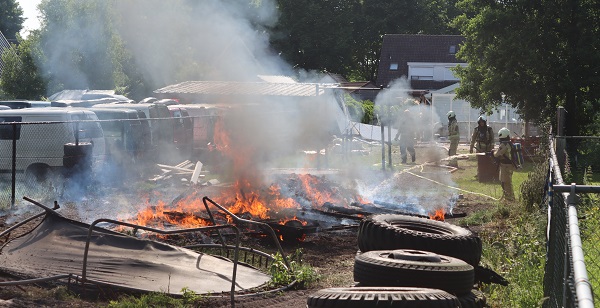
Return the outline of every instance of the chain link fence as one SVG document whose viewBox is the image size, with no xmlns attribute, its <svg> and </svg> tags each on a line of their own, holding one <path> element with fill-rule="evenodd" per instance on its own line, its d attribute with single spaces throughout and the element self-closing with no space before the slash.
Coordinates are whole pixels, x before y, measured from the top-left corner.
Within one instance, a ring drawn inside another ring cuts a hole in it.
<svg viewBox="0 0 600 308">
<path fill-rule="evenodd" d="M 74 121 L 59 121 L 45 122 L 23 121 L 24 117 L 2 115 L 0 119 L 0 210 L 8 208 L 21 201 L 24 196 L 49 202 L 56 200 L 68 201 L 70 197 L 81 196 L 90 190 L 108 187 L 120 187 L 136 181 L 143 181 L 155 171 L 157 163 L 175 165 L 185 160 L 209 160 L 217 116 L 141 119 L 125 119 Z"/>
<path fill-rule="evenodd" d="M 594 302 L 599 299 L 599 295 L 592 292 L 600 285 L 600 248 L 596 244 L 600 234 L 600 227 L 598 211 L 598 199 L 589 197 L 581 198 L 582 194 L 596 193 L 600 192 L 600 186 L 574 185 L 570 186 L 564 185 L 563 178 L 564 165 L 560 167 L 554 147 L 554 143 L 550 141 L 550 167 L 548 173 L 548 194 L 546 200 L 548 212 L 547 237 L 547 252 L 544 281 L 544 307 L 594 307 Z M 587 202 L 582 202 L 583 198 Z"/>
</svg>

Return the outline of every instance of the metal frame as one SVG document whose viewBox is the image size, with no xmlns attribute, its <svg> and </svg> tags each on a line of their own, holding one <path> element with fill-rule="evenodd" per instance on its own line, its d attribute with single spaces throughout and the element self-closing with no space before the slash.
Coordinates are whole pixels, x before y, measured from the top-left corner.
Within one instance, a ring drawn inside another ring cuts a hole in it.
<svg viewBox="0 0 600 308">
<path fill-rule="evenodd" d="M 234 249 L 232 281 L 230 293 L 231 307 L 235 307 L 235 291 L 237 268 L 239 261 L 240 250 L 252 253 L 259 256 L 261 266 L 263 256 L 265 259 L 265 268 L 268 264 L 268 259 L 274 260 L 269 254 L 253 249 L 240 246 L 240 229 L 234 224 L 245 223 L 253 224 L 266 228 L 276 244 L 277 248 L 283 259 L 287 270 L 293 275 L 289 261 L 288 261 L 273 229 L 266 223 L 249 220 L 240 218 L 209 198 L 204 196 L 203 203 L 209 215 L 213 225 L 195 228 L 191 228 L 174 230 L 163 230 L 119 221 L 111 219 L 97 219 L 89 227 L 84 251 L 82 271 L 80 276 L 73 274 L 65 274 L 48 277 L 4 282 L 0 282 L 0 286 L 22 285 L 63 279 L 68 278 L 70 282 L 71 278 L 82 284 L 88 283 L 103 284 L 87 278 L 87 263 L 90 247 L 91 236 L 95 229 L 98 230 L 97 224 L 105 222 L 148 231 L 164 235 L 168 235 L 204 231 L 216 231 L 222 243 L 220 244 L 199 244 L 186 246 L 183 248 L 221 248 L 229 251 Z M 27 197 L 22 198 L 44 209 L 44 212 L 35 215 L 7 229 L 0 233 L 0 237 L 29 222 L 45 215 L 55 215 L 63 217 L 54 210 L 61 208 L 56 201 L 53 208 L 48 207 L 34 200 Z M 208 204 L 210 203 L 230 216 L 234 223 L 233 224 L 217 225 Z M 233 246 L 226 244 L 220 232 L 221 229 L 227 229 L 229 228 L 233 229 L 235 233 L 235 245 Z M 293 282 L 286 286 L 274 290 L 242 295 L 239 296 L 247 296 L 265 294 L 275 292 L 279 292 L 287 289 L 297 283 L 294 276 Z M 247 262 L 247 254 L 246 254 L 243 262 Z"/>
</svg>

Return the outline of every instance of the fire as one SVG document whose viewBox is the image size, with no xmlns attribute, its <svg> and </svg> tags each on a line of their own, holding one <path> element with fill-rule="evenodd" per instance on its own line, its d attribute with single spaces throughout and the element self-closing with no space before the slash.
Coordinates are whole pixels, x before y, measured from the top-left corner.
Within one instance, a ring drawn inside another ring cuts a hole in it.
<svg viewBox="0 0 600 308">
<path fill-rule="evenodd" d="M 288 224 L 291 222 L 294 224 L 299 224 L 303 226 L 309 225 L 307 221 L 300 220 L 295 216 L 291 218 L 285 218 L 280 220 L 279 223 L 279 224 L 284 225 Z"/>
<path fill-rule="evenodd" d="M 430 219 L 440 221 L 444 221 L 445 219 L 445 213 L 446 213 L 445 209 L 441 208 L 437 210 L 434 213 L 429 215 Z"/>
<path fill-rule="evenodd" d="M 339 206 L 348 206 L 353 202 L 370 203 L 359 196 L 355 196 L 337 185 L 333 185 L 322 178 L 308 174 L 295 174 L 280 184 L 266 185 L 258 167 L 264 153 L 247 137 L 252 128 L 245 127 L 242 131 L 234 131 L 235 124 L 228 128 L 228 119 L 219 116 L 214 127 L 214 142 L 211 146 L 211 150 L 219 152 L 224 160 L 223 165 L 231 166 L 231 174 L 234 178 L 234 184 L 229 187 L 223 187 L 217 196 L 208 196 L 213 200 L 226 208 L 235 215 L 247 214 L 253 218 L 262 220 L 273 219 L 279 220 L 282 225 L 288 222 L 305 226 L 308 222 L 298 220 L 293 213 L 284 214 L 284 209 L 301 209 L 305 207 L 320 207 L 327 202 Z M 136 218 L 129 221 L 135 224 L 162 227 L 169 226 L 194 227 L 212 224 L 204 216 L 203 194 L 199 191 L 189 194 L 172 204 L 160 202 L 156 205 L 146 204 L 146 209 L 139 212 Z M 230 123 L 236 120 L 229 119 Z"/>
<path fill-rule="evenodd" d="M 368 204 L 372 203 L 372 202 L 365 198 L 359 195 L 358 195 L 356 196 L 355 197 L 356 201 L 361 204 Z"/>
<path fill-rule="evenodd" d="M 327 201 L 331 200 L 331 194 L 320 190 L 316 188 L 318 183 L 317 178 L 309 175 L 300 175 L 299 177 L 303 185 L 304 190 L 306 193 L 306 195 L 312 197 L 313 205 L 321 205 Z"/>
<path fill-rule="evenodd" d="M 235 214 L 248 213 L 255 217 L 262 219 L 270 218 L 270 213 L 279 209 L 286 208 L 298 208 L 299 204 L 291 198 L 286 198 L 281 196 L 280 190 L 277 185 L 272 185 L 265 190 L 254 187 L 250 181 L 244 180 L 238 180 L 232 188 L 224 191 L 215 201 L 227 207 L 229 211 Z"/>
</svg>

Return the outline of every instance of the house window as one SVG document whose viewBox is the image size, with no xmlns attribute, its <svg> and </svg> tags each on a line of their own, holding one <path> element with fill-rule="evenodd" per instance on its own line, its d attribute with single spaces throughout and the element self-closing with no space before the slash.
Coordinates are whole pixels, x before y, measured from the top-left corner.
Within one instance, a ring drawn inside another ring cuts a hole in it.
<svg viewBox="0 0 600 308">
<path fill-rule="evenodd" d="M 456 45 L 451 45 L 449 48 L 449 54 L 456 54 Z"/>
<path fill-rule="evenodd" d="M 398 70 L 398 63 L 391 63 L 390 66 L 390 70 Z"/>
</svg>

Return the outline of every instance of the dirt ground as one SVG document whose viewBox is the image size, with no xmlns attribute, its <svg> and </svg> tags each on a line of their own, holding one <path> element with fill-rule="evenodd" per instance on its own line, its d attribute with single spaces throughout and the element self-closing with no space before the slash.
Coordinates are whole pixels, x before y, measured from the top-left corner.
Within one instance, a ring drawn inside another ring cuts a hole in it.
<svg viewBox="0 0 600 308">
<path fill-rule="evenodd" d="M 309 235 L 304 242 L 284 245 L 285 253 L 291 253 L 300 247 L 304 252 L 302 260 L 313 267 L 321 277 L 316 283 L 308 288 L 297 290 L 289 290 L 266 296 L 245 297 L 236 299 L 236 307 L 286 307 L 305 307 L 307 297 L 318 290 L 330 287 L 350 287 L 354 285 L 353 273 L 354 258 L 358 250 L 357 241 L 357 228 L 348 228 L 343 230 L 323 232 L 316 234 Z M 0 307 L 102 307 L 108 304 L 107 300 L 85 299 L 65 295 L 64 289 L 50 284 L 39 284 L 35 285 L 0 287 Z M 482 210 L 494 206 L 494 201 L 484 197 L 466 194 L 457 203 L 453 212 L 468 215 L 473 212 Z M 229 298 L 212 299 L 205 306 L 209 307 L 230 307 Z M 6 221 L 7 216 L 0 216 L 0 231 L 6 229 L 12 225 Z M 0 281 L 7 281 L 16 279 L 0 272 Z M 466 169 L 458 169 L 453 172 L 452 178 L 460 177 Z M 450 218 L 446 222 L 457 223 L 458 218 Z M 419 158 L 417 164 L 421 162 Z M 4 238 L 0 242 L 4 242 Z"/>
</svg>

